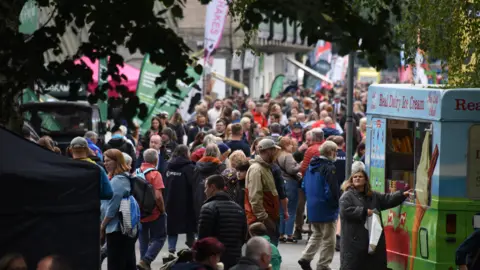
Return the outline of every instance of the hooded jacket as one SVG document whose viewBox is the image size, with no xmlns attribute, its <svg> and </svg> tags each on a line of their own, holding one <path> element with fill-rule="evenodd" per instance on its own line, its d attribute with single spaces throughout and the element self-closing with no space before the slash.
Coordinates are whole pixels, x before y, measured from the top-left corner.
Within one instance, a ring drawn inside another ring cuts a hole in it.
<svg viewBox="0 0 480 270">
<path fill-rule="evenodd" d="M 195 216 L 198 221 L 200 210 L 206 199 L 206 196 L 204 192 L 205 188 L 205 181 L 208 177 L 216 174 L 220 174 L 224 171 L 226 167 L 218 158 L 212 157 L 202 157 L 196 164 L 194 172 L 194 183 L 193 187 L 194 189 L 193 194 L 194 198 L 194 202 Z"/>
<path fill-rule="evenodd" d="M 125 139 L 125 138 L 121 137 L 117 137 L 114 135 L 108 142 L 104 147 L 104 152 L 110 149 L 116 149 L 120 151 L 129 155 L 132 159 L 132 165 L 137 163 L 136 162 L 136 155 L 134 146 Z"/>
<path fill-rule="evenodd" d="M 315 223 L 322 222 L 333 222 L 337 220 L 338 216 L 338 210 L 340 194 L 340 188 L 338 184 L 336 173 L 336 168 L 333 162 L 324 157 L 320 157 L 314 157 L 311 161 L 308 170 L 306 171 L 302 185 L 307 201 L 307 212 L 309 221 Z"/>
<path fill-rule="evenodd" d="M 167 222 L 167 234 L 180 234 L 196 232 L 197 228 L 197 221 L 195 217 L 193 196 L 194 182 L 194 173 L 195 165 L 191 161 L 184 157 L 175 157 L 168 162 L 166 170 L 164 198 L 165 208 L 168 215 Z"/>
<path fill-rule="evenodd" d="M 235 202 L 234 202 L 226 192 L 220 191 L 208 199 L 202 207 L 200 213 L 198 231 L 198 239 L 209 237 L 216 237 L 225 247 L 225 251 L 222 255 L 221 260 L 224 264 L 226 270 L 233 266 L 234 266 L 242 254 L 242 247 L 245 242 L 248 232 L 245 213 L 241 207 Z"/>
<path fill-rule="evenodd" d="M 255 159 L 250 161 L 251 165 L 247 172 L 246 178 L 245 201 L 245 209 L 247 216 L 248 224 L 251 224 L 257 221 L 262 221 L 269 218 L 276 222 L 279 221 L 279 198 L 270 164 L 266 163 L 259 155 Z"/>
</svg>

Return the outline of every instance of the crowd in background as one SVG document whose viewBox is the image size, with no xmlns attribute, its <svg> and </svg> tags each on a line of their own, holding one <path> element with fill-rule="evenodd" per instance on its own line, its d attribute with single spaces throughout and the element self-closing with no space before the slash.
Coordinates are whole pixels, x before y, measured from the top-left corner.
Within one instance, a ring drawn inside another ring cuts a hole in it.
<svg viewBox="0 0 480 270">
<path fill-rule="evenodd" d="M 410 191 L 400 191 L 390 194 L 382 194 L 372 191 L 363 162 L 365 157 L 367 85 L 358 85 L 354 93 L 353 116 L 353 152 L 346 153 L 346 117 L 345 90 L 341 88 L 320 91 L 298 90 L 286 92 L 275 98 L 266 95 L 256 100 L 245 97 L 234 91 L 232 96 L 222 99 L 203 98 L 189 119 L 183 119 L 179 111 L 173 114 L 161 113 L 151 118 L 149 129 L 142 134 L 138 125 L 127 128 L 120 120 L 114 121 L 103 139 L 93 131 L 72 140 L 66 154 L 73 159 L 96 164 L 100 169 L 101 229 L 101 260 L 107 259 L 108 270 L 151 269 L 151 263 L 156 260 L 163 246 L 167 244 L 169 255 L 163 258 L 164 265 L 161 269 L 234 270 L 281 269 L 282 255 L 277 248 L 279 244 L 295 244 L 307 235 L 307 245 L 301 255 L 287 254 L 298 257 L 300 269 L 312 269 L 311 263 L 316 253 L 321 253 L 315 269 L 329 269 L 335 252 L 340 250 L 341 270 L 386 269 L 386 249 L 383 235 L 374 254 L 368 252 L 368 233 L 364 225 L 366 218 L 375 212 L 394 207 L 402 203 Z M 132 197 L 134 190 L 132 179 L 143 181 L 151 188 L 154 202 L 153 210 L 146 213 L 141 202 Z M 0 270 L 28 269 L 21 254 L 10 254 L 0 259 Z M 41 261 L 36 269 L 72 269 L 61 256 L 53 255 Z M 462 268 L 479 234 L 471 236 L 457 251 L 457 261 Z M 53 138 L 44 136 L 35 142 L 47 150 L 62 154 Z M 188 249 L 176 250 L 179 234 L 185 234 Z M 354 161 L 351 175 L 345 175 L 346 159 Z M 141 258 L 136 258 L 134 246 L 138 239 Z M 29 130 L 24 130 L 24 138 L 32 140 Z M 132 219 L 125 221 L 125 208 Z"/>
</svg>

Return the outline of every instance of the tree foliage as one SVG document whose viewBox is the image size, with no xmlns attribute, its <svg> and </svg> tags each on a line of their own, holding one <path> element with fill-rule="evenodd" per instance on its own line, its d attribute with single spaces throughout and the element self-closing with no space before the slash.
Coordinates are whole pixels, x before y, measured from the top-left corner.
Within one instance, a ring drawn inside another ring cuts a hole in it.
<svg viewBox="0 0 480 270">
<path fill-rule="evenodd" d="M 403 39 L 405 46 L 406 57 L 408 62 L 413 62 L 418 49 L 424 50 L 428 57 L 442 60 L 444 63 L 445 72 L 448 68 L 448 82 L 447 87 L 478 87 L 480 84 L 480 61 L 476 60 L 480 52 L 480 1 L 476 0 L 469 1 L 463 0 L 410 0 L 405 3 L 403 11 L 404 15 L 404 19 L 398 28 L 399 34 Z"/>
<path fill-rule="evenodd" d="M 75 94 L 81 84 L 86 84 L 92 80 L 92 71 L 83 63 L 74 63 L 75 59 L 86 56 L 93 60 L 108 57 L 108 76 L 119 83 L 126 78 L 118 72 L 117 65 L 122 65 L 123 59 L 117 52 L 118 46 L 125 46 L 132 53 L 138 50 L 142 53 L 149 53 L 152 62 L 165 68 L 161 74 L 161 81 L 166 81 L 169 89 L 176 89 L 176 79 L 183 79 L 189 83 L 185 69 L 192 62 L 188 55 L 189 49 L 175 31 L 170 29 L 164 15 L 168 13 L 175 19 L 182 19 L 185 0 L 37 0 L 38 7 L 51 11 L 48 19 L 32 36 L 19 33 L 19 14 L 26 0 L 1 0 L 0 5 L 0 77 L 0 123 L 5 123 L 15 115 L 15 105 L 19 94 L 23 89 L 37 85 L 71 84 L 71 96 Z M 400 20 L 401 0 L 297 0 L 293 1 L 279 0 L 236 0 L 231 2 L 231 14 L 238 19 L 247 39 L 253 35 L 261 22 L 271 20 L 279 22 L 287 18 L 301 25 L 301 37 L 307 39 L 310 46 L 320 39 L 338 43 L 342 47 L 340 54 L 346 54 L 354 49 L 364 52 L 371 65 L 381 68 L 386 66 L 386 55 L 397 48 L 393 28 L 394 22 Z M 44 52 L 51 51 L 59 55 L 62 46 L 60 38 L 68 28 L 78 31 L 87 28 L 88 38 L 74 54 L 59 62 L 45 63 Z M 142 107 L 137 97 L 129 93 L 125 87 L 119 86 L 116 90 L 120 92 L 123 98 L 119 102 L 123 105 L 125 114 L 130 118 Z M 89 98 L 92 103 L 100 99 L 105 100 L 108 83 Z M 153 12 L 155 2 L 160 2 L 165 8 L 157 13 Z M 203 4 L 207 4 L 210 0 L 198 0 Z M 160 94 L 166 91 L 160 90 Z"/>
<path fill-rule="evenodd" d="M 337 43 L 341 47 L 339 54 L 345 55 L 352 51 L 361 51 L 361 55 L 365 57 L 372 66 L 379 68 L 385 68 L 388 53 L 399 50 L 399 44 L 396 40 L 394 25 L 401 20 L 402 1 L 396 0 L 324 0 L 320 1 L 302 0 L 289 1 L 281 0 L 240 0 L 232 2 L 233 12 L 240 17 L 240 27 L 247 33 L 246 38 L 248 43 L 261 22 L 267 22 L 271 20 L 275 22 L 281 22 L 285 19 L 298 23 L 301 27 L 301 37 L 306 39 L 309 45 L 314 45 L 319 39 Z"/>
<path fill-rule="evenodd" d="M 2 0 L 0 4 L 0 61 L 0 122 L 7 123 L 15 114 L 15 105 L 19 95 L 23 89 L 37 85 L 70 84 L 70 91 L 73 96 L 81 84 L 86 84 L 92 80 L 92 71 L 83 63 L 76 64 L 74 60 L 86 55 L 93 61 L 102 58 L 108 58 L 108 74 L 113 80 L 120 82 L 126 78 L 119 73 L 117 66 L 123 66 L 123 57 L 117 53 L 118 46 L 125 46 L 132 53 L 139 51 L 144 54 L 149 52 L 151 62 L 165 67 L 161 74 L 161 81 L 166 81 L 169 89 L 176 89 L 176 79 L 185 79 L 188 84 L 186 66 L 192 63 L 189 57 L 189 49 L 178 35 L 168 25 L 164 15 L 169 12 L 173 18 L 179 19 L 183 16 L 182 9 L 186 0 L 160 0 L 164 9 L 154 14 L 155 0 L 37 0 L 38 7 L 50 11 L 49 19 L 32 35 L 25 35 L 19 32 L 19 14 L 26 0 Z M 70 26 L 75 33 L 86 27 L 89 39 L 82 43 L 77 52 L 60 62 L 45 63 L 44 52 L 53 51 L 56 55 L 61 53 L 61 37 Z M 134 111 L 128 115 L 135 115 L 135 108 L 140 106 L 138 97 L 129 93 L 125 87 L 120 86 L 115 89 L 122 94 L 124 109 Z M 91 97 L 91 101 L 107 98 L 106 92 L 110 84 L 105 84 L 104 88 L 96 90 L 96 95 Z"/>
</svg>

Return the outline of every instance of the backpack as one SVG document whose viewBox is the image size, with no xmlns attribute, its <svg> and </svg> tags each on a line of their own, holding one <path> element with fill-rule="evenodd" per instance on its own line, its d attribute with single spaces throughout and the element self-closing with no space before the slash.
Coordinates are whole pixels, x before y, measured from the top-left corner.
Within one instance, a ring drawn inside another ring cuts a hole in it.
<svg viewBox="0 0 480 270">
<path fill-rule="evenodd" d="M 156 206 L 156 199 L 155 192 L 154 188 L 148 180 L 146 180 L 146 174 L 152 171 L 156 171 L 156 169 L 150 168 L 143 172 L 139 169 L 136 170 L 135 175 L 130 175 L 131 193 L 137 202 L 139 206 L 142 218 L 150 216 L 153 212 Z"/>
</svg>

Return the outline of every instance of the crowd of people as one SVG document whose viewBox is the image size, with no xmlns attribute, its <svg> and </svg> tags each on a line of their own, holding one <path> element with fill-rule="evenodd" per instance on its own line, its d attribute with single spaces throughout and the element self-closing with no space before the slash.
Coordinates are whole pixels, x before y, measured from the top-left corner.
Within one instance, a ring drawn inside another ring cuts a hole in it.
<svg viewBox="0 0 480 270">
<path fill-rule="evenodd" d="M 162 113 L 152 118 L 147 132 L 142 135 L 138 125 L 130 129 L 117 123 L 110 130 L 104 144 L 100 145 L 98 135 L 91 131 L 71 141 L 69 152 L 72 158 L 97 164 L 101 169 L 101 221 L 102 259 L 107 259 L 108 269 L 115 270 L 149 269 L 166 242 L 169 254 L 162 269 L 253 269 L 281 269 L 282 257 L 277 248 L 279 244 L 294 244 L 308 234 L 308 242 L 298 261 L 300 269 L 312 269 L 311 262 L 318 251 L 321 255 L 315 269 L 329 269 L 336 249 L 340 253 L 342 270 L 357 269 L 386 269 L 386 253 L 384 237 L 374 254 L 368 254 L 368 232 L 363 224 L 375 209 L 379 211 L 397 206 L 409 195 L 408 191 L 399 191 L 393 194 L 382 194 L 372 191 L 363 163 L 365 153 L 366 121 L 365 115 L 366 88 L 355 91 L 354 116 L 354 153 L 345 153 L 345 106 L 341 93 L 300 91 L 287 93 L 273 100 L 267 96 L 260 100 L 246 99 L 235 92 L 233 96 L 222 100 L 210 100 L 207 96 L 197 105 L 191 119 L 183 119 L 178 111 L 172 115 Z M 131 176 L 143 177 L 154 189 L 155 209 L 147 215 L 140 214 L 137 233 L 134 227 L 127 231 L 119 211 L 125 205 L 122 201 L 132 193 Z M 44 137 L 38 143 L 50 151 L 58 151 L 52 138 Z M 186 245 L 191 249 L 176 251 L 179 234 L 186 234 Z M 346 159 L 356 160 L 351 175 L 345 175 Z M 138 238 L 140 246 L 140 259 L 135 258 L 135 244 Z"/>
</svg>

